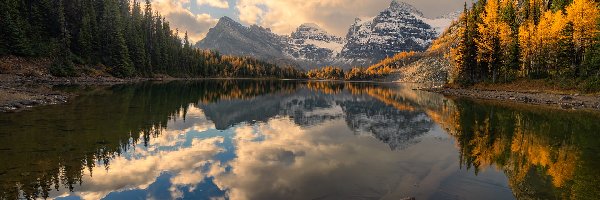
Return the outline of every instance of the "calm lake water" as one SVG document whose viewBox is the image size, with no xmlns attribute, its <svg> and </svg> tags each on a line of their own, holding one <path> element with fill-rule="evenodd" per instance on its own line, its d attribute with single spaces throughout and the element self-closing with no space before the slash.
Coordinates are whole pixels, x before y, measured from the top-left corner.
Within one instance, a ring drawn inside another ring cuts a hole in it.
<svg viewBox="0 0 600 200">
<path fill-rule="evenodd" d="M 598 199 L 600 194 L 600 113 L 555 110 L 529 106 L 500 104 L 462 99 L 449 99 L 437 94 L 415 91 L 407 85 L 360 83 L 230 80 L 132 84 L 107 87 L 71 87 L 62 89 L 81 94 L 68 104 L 42 107 L 19 113 L 0 114 L 0 199 L 33 198 L 81 199 L 373 199 Z"/>
</svg>

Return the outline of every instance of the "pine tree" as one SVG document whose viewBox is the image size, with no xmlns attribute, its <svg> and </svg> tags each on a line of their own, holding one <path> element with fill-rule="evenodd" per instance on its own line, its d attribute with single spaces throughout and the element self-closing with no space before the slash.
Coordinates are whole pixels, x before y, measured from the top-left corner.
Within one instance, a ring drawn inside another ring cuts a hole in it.
<svg viewBox="0 0 600 200">
<path fill-rule="evenodd" d="M 104 37 L 103 42 L 103 49 L 102 53 L 103 63 L 107 64 L 111 69 L 112 74 L 119 77 L 126 77 L 132 75 L 134 71 L 131 62 L 125 39 L 124 40 L 123 31 L 121 28 L 121 21 L 120 14 L 118 10 L 117 3 L 115 0 L 105 0 L 103 3 L 103 10 L 101 18 L 101 32 Z"/>
<path fill-rule="evenodd" d="M 573 37 L 573 26 L 571 22 L 567 22 L 564 28 L 561 33 L 561 38 L 558 44 L 558 54 L 557 59 L 558 63 L 557 63 L 560 68 L 559 75 L 570 75 L 571 77 L 575 76 L 575 60 L 576 60 L 574 52 L 575 52 L 575 45 L 572 39 Z"/>
<path fill-rule="evenodd" d="M 474 48 L 474 44 L 473 39 L 471 36 L 472 26 L 474 26 L 471 21 L 470 13 L 465 2 L 464 8 L 463 15 L 460 20 L 461 20 L 462 25 L 459 36 L 460 38 L 458 45 L 453 50 L 453 54 L 455 55 L 456 69 L 454 69 L 455 76 L 456 82 L 462 85 L 469 85 L 473 83 L 474 79 L 473 74 L 474 68 L 476 64 L 474 53 L 470 50 Z"/>
<path fill-rule="evenodd" d="M 155 37 L 154 31 L 155 27 L 154 26 L 154 19 L 150 0 L 145 0 L 144 16 L 142 26 L 142 28 L 145 32 L 144 36 L 143 34 L 145 47 L 146 57 L 145 55 L 146 61 L 146 67 L 145 74 L 152 74 L 154 71 L 153 65 L 154 65 L 153 61 L 154 59 L 153 55 L 154 51 L 154 35 Z"/>
<path fill-rule="evenodd" d="M 65 16 L 63 0 L 57 0 L 57 7 L 58 11 L 57 12 L 58 22 L 59 26 L 58 27 L 60 31 L 59 40 L 58 56 L 50 70 L 51 73 L 56 76 L 74 76 L 75 71 L 73 65 L 71 58 L 71 52 L 70 47 L 71 37 L 68 29 L 67 28 L 67 21 Z"/>
<path fill-rule="evenodd" d="M 600 80 L 600 31 L 597 31 L 593 41 L 593 45 L 586 51 L 586 55 L 583 64 L 585 71 L 585 76 L 589 77 L 593 77 L 597 80 Z M 597 30 L 600 30 L 600 17 L 597 21 Z"/>
<path fill-rule="evenodd" d="M 83 13 L 81 19 L 81 24 L 79 32 L 77 39 L 77 45 L 76 51 L 80 56 L 86 63 L 91 63 L 93 55 L 94 48 L 94 44 L 93 29 L 92 25 L 95 20 L 92 15 L 93 11 L 93 6 L 90 0 L 82 0 L 82 7 Z"/>
<path fill-rule="evenodd" d="M 143 16 L 140 3 L 136 0 L 134 0 L 132 10 L 130 21 L 130 25 L 129 26 L 131 30 L 130 40 L 128 45 L 130 50 L 131 55 L 131 59 L 135 68 L 138 73 L 143 73 L 146 75 L 150 75 L 144 70 L 147 66 L 147 61 L 144 41 L 144 37 L 145 31 L 144 33 L 142 22 L 143 24 Z"/>
<path fill-rule="evenodd" d="M 502 45 L 504 50 L 502 59 L 504 71 L 504 80 L 505 82 L 509 80 L 509 77 L 513 77 L 513 76 L 519 67 L 519 59 L 520 47 L 518 37 L 519 26 L 517 18 L 516 6 L 514 1 L 508 0 L 503 0 L 503 6 L 501 20 L 508 25 L 511 31 L 506 30 L 502 30 L 501 39 L 506 44 Z M 508 27 L 502 27 L 505 29 Z"/>
<path fill-rule="evenodd" d="M 26 21 L 22 17 L 20 11 L 21 6 L 20 1 L 16 0 L 6 0 L 1 11 L 3 16 L 0 20 L 0 26 L 2 27 L 0 35 L 4 38 L 5 47 L 10 53 L 23 56 L 28 56 L 32 55 L 31 49 L 31 45 L 26 33 L 28 32 L 25 29 L 26 25 Z"/>
</svg>

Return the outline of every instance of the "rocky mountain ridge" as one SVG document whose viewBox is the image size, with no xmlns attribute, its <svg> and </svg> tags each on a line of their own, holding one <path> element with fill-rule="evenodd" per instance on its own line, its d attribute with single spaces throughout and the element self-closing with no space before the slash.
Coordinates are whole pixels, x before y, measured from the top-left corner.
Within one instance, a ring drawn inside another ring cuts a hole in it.
<svg viewBox="0 0 600 200">
<path fill-rule="evenodd" d="M 404 51 L 425 51 L 431 44 L 452 21 L 457 16 L 451 14 L 433 19 L 428 19 L 417 9 L 409 4 L 393 0 L 390 6 L 374 17 L 366 19 L 356 19 L 355 23 L 351 25 L 345 37 L 339 37 L 329 33 L 314 23 L 306 23 L 301 25 L 289 35 L 278 35 L 265 28 L 255 25 L 247 27 L 227 17 L 221 18 L 215 27 L 210 29 L 206 37 L 195 45 L 199 48 L 215 50 L 227 55 L 249 56 L 279 64 L 288 65 L 296 65 L 306 69 L 314 68 L 329 65 L 333 65 L 348 68 L 354 66 L 364 66 L 372 64 L 382 59 Z"/>
</svg>

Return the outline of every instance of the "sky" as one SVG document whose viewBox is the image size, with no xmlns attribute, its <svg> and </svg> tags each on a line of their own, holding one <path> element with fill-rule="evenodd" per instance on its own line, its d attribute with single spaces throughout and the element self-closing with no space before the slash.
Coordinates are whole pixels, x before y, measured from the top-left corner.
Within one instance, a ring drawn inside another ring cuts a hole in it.
<svg viewBox="0 0 600 200">
<path fill-rule="evenodd" d="M 391 0 L 152 0 L 153 7 L 165 16 L 173 28 L 178 28 L 181 34 L 187 31 L 192 42 L 196 42 L 204 38 L 209 29 L 215 25 L 220 17 L 227 16 L 245 25 L 256 24 L 270 29 L 277 34 L 289 34 L 303 23 L 315 23 L 330 33 L 340 36 L 344 36 L 355 18 L 366 18 L 375 16 L 381 11 L 389 6 Z M 465 0 L 398 0 L 409 3 L 423 12 L 426 17 L 435 17 L 462 9 Z"/>
</svg>

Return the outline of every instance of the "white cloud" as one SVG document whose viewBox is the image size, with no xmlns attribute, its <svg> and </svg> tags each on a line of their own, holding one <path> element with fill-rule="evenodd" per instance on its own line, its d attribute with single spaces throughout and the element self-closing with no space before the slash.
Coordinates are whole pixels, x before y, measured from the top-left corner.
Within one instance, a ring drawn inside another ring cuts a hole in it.
<svg viewBox="0 0 600 200">
<path fill-rule="evenodd" d="M 229 3 L 225 0 L 197 0 L 197 5 L 206 5 L 217 8 L 221 8 L 225 9 L 229 8 Z"/>
<path fill-rule="evenodd" d="M 389 2 L 382 0 L 280 0 L 240 0 L 237 4 L 236 8 L 239 12 L 239 17 L 241 21 L 249 24 L 257 24 L 270 28 L 275 32 L 281 34 L 289 34 L 301 24 L 309 22 L 316 23 L 325 29 L 337 35 L 345 35 L 350 25 L 356 17 L 376 15 L 380 11 L 388 6 Z"/>
<path fill-rule="evenodd" d="M 349 26 L 353 23 L 355 18 L 373 17 L 389 6 L 391 0 L 239 0 L 235 8 L 239 11 L 239 19 L 243 22 L 250 24 L 256 24 L 270 28 L 275 32 L 279 34 L 288 34 L 295 30 L 300 24 L 307 23 L 315 23 L 331 33 L 341 36 L 346 36 Z M 441 1 L 437 0 L 404 0 L 421 10 L 430 17 L 434 17 L 454 11 L 463 7 L 462 1 L 456 0 Z"/>
<path fill-rule="evenodd" d="M 168 172 L 173 174 L 171 181 L 174 186 L 170 188 L 172 196 L 176 197 L 182 193 L 177 190 L 177 186 L 186 186 L 197 185 L 208 175 L 216 172 L 210 171 L 206 172 L 202 172 L 202 167 L 208 165 L 216 165 L 217 161 L 212 158 L 217 154 L 224 151 L 219 145 L 225 140 L 221 137 L 214 137 L 205 139 L 194 139 L 190 147 L 175 149 L 171 151 L 153 152 L 149 151 L 130 158 L 122 157 L 117 157 L 111 161 L 109 170 L 106 170 L 104 166 L 97 166 L 93 168 L 93 176 L 84 173 L 82 186 L 75 186 L 75 192 L 70 194 L 86 199 L 101 199 L 113 191 L 122 191 L 138 189 L 146 189 L 151 184 L 164 172 Z M 64 190 L 63 193 L 53 194 L 50 196 L 65 196 Z"/>
<path fill-rule="evenodd" d="M 349 199 L 359 196 L 365 196 L 384 199 L 401 199 L 412 196 L 430 197 L 427 192 L 436 191 L 442 181 L 458 171 L 457 151 L 446 151 L 453 148 L 452 142 L 437 143 L 433 136 L 400 152 L 390 150 L 388 146 L 375 138 L 354 136 L 343 119 L 331 121 L 321 126 L 306 128 L 298 126 L 290 119 L 281 118 L 270 120 L 265 124 L 241 126 L 236 129 L 236 137 L 244 138 L 251 134 L 257 134 L 265 140 L 236 140 L 236 158 L 225 165 L 231 166 L 231 171 L 213 175 L 215 184 L 222 190 L 227 190 L 229 198 L 238 200 L 255 199 L 314 199 L 330 193 L 329 198 Z M 431 142 L 436 142 L 437 148 L 431 148 Z"/>
<path fill-rule="evenodd" d="M 185 6 L 190 4 L 190 0 L 153 0 L 153 8 L 160 12 L 167 20 L 170 24 L 173 29 L 177 28 L 180 30 L 180 34 L 183 34 L 186 30 L 191 41 L 199 41 L 205 36 L 209 29 L 217 23 L 218 19 L 213 18 L 210 14 L 204 13 L 197 14 L 190 11 L 190 9 Z"/>
<path fill-rule="evenodd" d="M 101 199 L 113 191 L 122 191 L 148 188 L 164 171 L 172 174 L 170 181 L 173 185 L 169 189 L 174 200 L 184 194 L 178 189 L 182 186 L 189 186 L 189 190 L 194 191 L 196 185 L 203 181 L 205 177 L 221 173 L 221 163 L 214 159 L 215 155 L 226 150 L 218 146 L 224 142 L 224 138 L 219 136 L 201 139 L 195 138 L 190 140 L 191 146 L 184 146 L 184 142 L 189 140 L 186 135 L 193 132 L 200 132 L 215 128 L 214 124 L 207 118 L 202 110 L 189 104 L 185 119 L 183 119 L 183 112 L 176 118 L 169 121 L 166 129 L 162 129 L 161 134 L 157 137 L 150 139 L 148 148 L 143 148 L 144 141 L 140 140 L 135 146 L 142 147 L 136 149 L 127 156 L 116 157 L 110 161 L 109 169 L 107 171 L 104 165 L 99 165 L 92 168 L 93 176 L 86 171 L 83 177 L 84 184 L 76 187 L 75 192 L 70 194 L 86 199 Z M 65 191 L 54 191 L 51 197 L 64 196 L 70 195 Z M 204 170 L 204 166 L 209 166 L 209 170 Z"/>
</svg>

